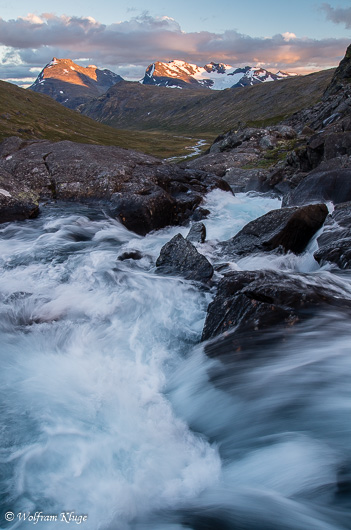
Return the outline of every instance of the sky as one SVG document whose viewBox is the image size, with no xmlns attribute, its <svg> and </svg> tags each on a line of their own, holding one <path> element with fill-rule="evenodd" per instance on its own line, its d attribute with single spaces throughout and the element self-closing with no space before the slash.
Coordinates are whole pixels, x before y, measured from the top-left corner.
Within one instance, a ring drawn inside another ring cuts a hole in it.
<svg viewBox="0 0 351 530">
<path fill-rule="evenodd" d="M 94 64 L 101 68 L 107 68 L 130 80 L 142 79 L 146 66 L 155 61 L 183 60 L 202 66 L 210 62 L 222 62 L 235 66 L 260 66 L 274 72 L 280 70 L 302 74 L 336 66 L 344 55 L 346 48 L 351 42 L 351 0 L 339 0 L 326 2 L 315 0 L 179 0 L 170 2 L 159 0 L 149 0 L 147 4 L 139 0 L 93 0 L 63 0 L 54 3 L 47 0 L 0 0 L 0 79 L 28 87 L 41 70 L 53 57 L 68 58 L 83 66 Z"/>
</svg>

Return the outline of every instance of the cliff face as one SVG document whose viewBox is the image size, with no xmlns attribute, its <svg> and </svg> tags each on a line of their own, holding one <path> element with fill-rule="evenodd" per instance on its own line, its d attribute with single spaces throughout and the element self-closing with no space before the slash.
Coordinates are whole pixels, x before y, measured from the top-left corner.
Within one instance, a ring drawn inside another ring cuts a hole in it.
<svg viewBox="0 0 351 530">
<path fill-rule="evenodd" d="M 336 94 L 348 87 L 351 83 L 351 45 L 349 45 L 347 49 L 344 57 L 337 68 L 334 75 L 332 80 L 325 92 L 325 97 L 331 96 Z"/>
</svg>

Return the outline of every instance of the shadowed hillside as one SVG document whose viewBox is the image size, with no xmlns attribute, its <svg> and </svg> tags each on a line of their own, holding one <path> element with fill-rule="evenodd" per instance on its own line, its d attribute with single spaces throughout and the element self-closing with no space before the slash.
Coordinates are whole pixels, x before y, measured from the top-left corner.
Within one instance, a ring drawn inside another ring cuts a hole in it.
<svg viewBox="0 0 351 530">
<path fill-rule="evenodd" d="M 186 154 L 186 147 L 190 144 L 195 142 L 191 139 L 155 132 L 143 132 L 118 130 L 99 123 L 70 109 L 64 107 L 48 96 L 23 89 L 7 82 L 0 81 L 0 141 L 9 136 L 17 136 L 28 139 L 46 139 L 54 141 L 69 140 L 81 143 L 109 145 L 113 145 L 142 151 L 148 154 L 163 157 Z"/>
<path fill-rule="evenodd" d="M 302 109 L 315 103 L 319 100 L 331 80 L 335 70 L 331 69 L 304 76 L 291 78 L 273 83 L 266 83 L 249 87 L 214 91 L 202 90 L 190 91 L 173 90 L 163 87 L 144 86 L 138 83 L 122 82 L 115 85 L 103 95 L 80 108 L 82 113 L 99 121 L 117 128 L 173 131 L 197 134 L 201 132 L 218 133 L 235 126 L 241 121 L 249 124 L 262 125 L 279 121 Z"/>
</svg>

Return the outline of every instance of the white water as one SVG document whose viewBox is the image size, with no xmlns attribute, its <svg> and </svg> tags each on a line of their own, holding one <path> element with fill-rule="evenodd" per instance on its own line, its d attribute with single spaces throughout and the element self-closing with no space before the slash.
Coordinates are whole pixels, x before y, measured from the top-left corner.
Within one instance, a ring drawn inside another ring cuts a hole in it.
<svg viewBox="0 0 351 530">
<path fill-rule="evenodd" d="M 162 245 L 178 232 L 186 234 L 188 227 L 166 229 L 142 238 L 129 232 L 117 222 L 85 207 L 47 207 L 39 219 L 0 226 L 0 309 L 1 379 L 0 528 L 33 528 L 34 521 L 19 519 L 18 513 L 60 514 L 67 511 L 89 516 L 80 526 L 90 530 L 256 529 L 350 529 L 350 505 L 336 484 L 341 472 L 350 473 L 350 338 L 349 323 L 344 315 L 328 314 L 304 324 L 282 352 L 272 349 L 240 366 L 225 366 L 206 357 L 199 342 L 207 307 L 214 294 L 180 278 L 160 276 L 153 266 Z M 215 240 L 227 239 L 252 219 L 279 205 L 279 201 L 256 196 L 233 196 L 216 190 L 207 198 L 212 214 L 206 222 L 209 242 L 201 248 L 215 261 Z M 302 256 L 251 257 L 232 264 L 233 269 L 265 267 L 320 272 L 309 251 Z M 117 256 L 128 249 L 138 249 L 145 255 L 141 261 L 117 261 Z M 66 522 L 39 522 L 38 528 L 61 528 Z M 5 513 L 12 511 L 15 521 L 6 523 Z"/>
</svg>

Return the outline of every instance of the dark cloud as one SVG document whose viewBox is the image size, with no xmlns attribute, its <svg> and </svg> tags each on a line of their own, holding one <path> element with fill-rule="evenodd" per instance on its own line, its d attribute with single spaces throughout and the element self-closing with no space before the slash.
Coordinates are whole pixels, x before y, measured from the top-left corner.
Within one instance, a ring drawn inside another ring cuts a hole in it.
<svg viewBox="0 0 351 530">
<path fill-rule="evenodd" d="M 335 23 L 340 24 L 344 24 L 347 29 L 351 28 L 351 8 L 335 8 L 331 6 L 331 5 L 327 3 L 322 3 L 321 10 L 325 12 L 327 19 Z"/>
<path fill-rule="evenodd" d="M 256 38 L 244 35 L 235 30 L 229 30 L 219 34 L 206 31 L 201 32 L 185 33 L 174 19 L 167 17 L 151 17 L 147 11 L 127 21 L 106 25 L 100 23 L 90 17 L 78 17 L 58 16 L 51 14 L 34 15 L 7 21 L 0 18 L 0 45 L 7 47 L 1 58 L 3 67 L 1 77 L 5 78 L 6 67 L 16 69 L 25 77 L 29 77 L 29 68 L 44 66 L 54 56 L 72 58 L 82 57 L 91 63 L 114 70 L 118 73 L 129 72 L 127 76 L 142 77 L 143 67 L 156 60 L 165 61 L 175 59 L 180 59 L 202 65 L 210 61 L 223 61 L 233 65 L 261 65 L 269 69 L 280 69 L 294 71 L 311 71 L 337 65 L 349 43 L 347 39 L 299 39 L 292 33 L 279 34 L 269 38 Z M 323 10 L 330 8 L 329 4 L 323 4 Z"/>
</svg>

